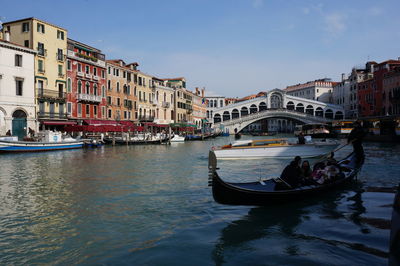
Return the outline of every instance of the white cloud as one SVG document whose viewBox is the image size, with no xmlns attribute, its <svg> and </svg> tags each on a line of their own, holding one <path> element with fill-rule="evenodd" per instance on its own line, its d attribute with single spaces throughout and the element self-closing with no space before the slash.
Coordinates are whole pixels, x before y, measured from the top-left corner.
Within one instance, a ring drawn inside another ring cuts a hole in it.
<svg viewBox="0 0 400 266">
<path fill-rule="evenodd" d="M 264 2 L 264 0 L 253 0 L 253 3 L 252 4 L 254 8 L 259 8 L 263 6 Z"/>
<path fill-rule="evenodd" d="M 336 37 L 345 31 L 347 27 L 345 22 L 346 18 L 346 16 L 342 14 L 336 13 L 332 13 L 325 16 L 325 26 L 324 28 L 326 32 L 334 37 Z"/>
</svg>

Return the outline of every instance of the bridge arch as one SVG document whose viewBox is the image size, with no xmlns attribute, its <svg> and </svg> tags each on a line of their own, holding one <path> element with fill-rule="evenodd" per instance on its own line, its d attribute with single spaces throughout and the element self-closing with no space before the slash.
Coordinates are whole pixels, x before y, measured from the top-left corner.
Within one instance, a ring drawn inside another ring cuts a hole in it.
<svg viewBox="0 0 400 266">
<path fill-rule="evenodd" d="M 267 104 L 264 102 L 260 102 L 259 106 L 259 110 L 260 112 L 263 111 L 267 110 Z"/>
<path fill-rule="evenodd" d="M 237 109 L 233 109 L 231 115 L 233 120 L 234 119 L 241 117 L 240 116 L 239 111 Z"/>
<path fill-rule="evenodd" d="M 250 114 L 257 113 L 258 111 L 258 109 L 256 105 L 254 104 L 253 103 L 250 107 Z"/>
<path fill-rule="evenodd" d="M 249 114 L 248 109 L 248 108 L 244 106 L 244 107 L 241 108 L 241 117 L 246 116 Z"/>
<path fill-rule="evenodd" d="M 217 113 L 217 114 L 214 115 L 214 123 L 218 123 L 221 122 L 221 115 Z"/>
<path fill-rule="evenodd" d="M 295 106 L 293 102 L 291 101 L 289 101 L 286 106 L 287 109 L 290 110 L 294 110 L 295 108 Z"/>
<path fill-rule="evenodd" d="M 230 120 L 231 118 L 231 116 L 229 112 L 227 111 L 226 110 L 223 114 L 222 119 L 224 121 Z"/>
<path fill-rule="evenodd" d="M 325 112 L 325 118 L 332 119 L 333 119 L 333 111 L 331 109 L 327 109 Z"/>
<path fill-rule="evenodd" d="M 298 103 L 296 106 L 296 111 L 304 113 L 304 105 L 302 103 Z"/>
</svg>

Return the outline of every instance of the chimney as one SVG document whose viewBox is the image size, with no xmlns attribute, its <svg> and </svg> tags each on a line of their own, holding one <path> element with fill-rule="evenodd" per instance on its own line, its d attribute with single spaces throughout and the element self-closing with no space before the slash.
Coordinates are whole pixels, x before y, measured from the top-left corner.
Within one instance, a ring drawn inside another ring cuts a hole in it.
<svg viewBox="0 0 400 266">
<path fill-rule="evenodd" d="M 8 42 L 10 42 L 10 33 L 7 29 L 4 33 L 4 40 Z"/>
</svg>

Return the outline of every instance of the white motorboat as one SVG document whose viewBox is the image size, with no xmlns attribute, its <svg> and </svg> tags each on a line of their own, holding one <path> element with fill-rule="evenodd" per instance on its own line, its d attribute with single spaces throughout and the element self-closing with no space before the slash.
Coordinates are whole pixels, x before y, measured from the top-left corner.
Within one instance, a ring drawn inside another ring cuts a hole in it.
<svg viewBox="0 0 400 266">
<path fill-rule="evenodd" d="M 314 141 L 306 142 L 306 144 L 300 144 L 290 143 L 285 139 L 265 139 L 263 140 L 248 140 L 238 141 L 231 144 L 220 147 L 214 148 L 213 149 L 217 159 L 244 159 L 267 158 L 294 158 L 295 156 L 299 156 L 303 158 L 308 158 L 317 157 L 328 154 L 334 150 L 339 144 L 337 141 L 331 140 Z"/>
<path fill-rule="evenodd" d="M 185 137 L 184 136 L 174 135 L 173 135 L 170 140 L 170 142 L 183 142 L 185 141 Z"/>
<path fill-rule="evenodd" d="M 82 148 L 84 144 L 83 140 L 77 140 L 70 137 L 65 137 L 59 132 L 46 131 L 44 132 L 39 132 L 38 134 L 42 139 L 42 141 L 18 141 L 16 137 L 4 137 L 0 139 L 0 152 L 32 152 L 43 151 L 58 150 L 71 149 Z"/>
</svg>

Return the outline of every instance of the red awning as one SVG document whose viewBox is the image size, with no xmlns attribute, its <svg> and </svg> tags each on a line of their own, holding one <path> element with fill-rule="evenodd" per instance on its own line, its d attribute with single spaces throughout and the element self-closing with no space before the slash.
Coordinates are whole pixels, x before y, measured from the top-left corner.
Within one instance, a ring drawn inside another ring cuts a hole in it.
<svg viewBox="0 0 400 266">
<path fill-rule="evenodd" d="M 47 125 L 75 125 L 78 123 L 75 121 L 43 121 L 42 124 Z"/>
<path fill-rule="evenodd" d="M 170 126 L 167 124 L 157 124 L 158 127 L 166 128 Z"/>
<path fill-rule="evenodd" d="M 87 119 L 89 120 L 83 120 L 84 123 L 88 125 L 117 125 L 117 122 L 116 121 L 106 120 L 93 120 Z"/>
</svg>

